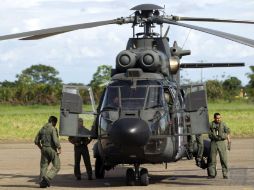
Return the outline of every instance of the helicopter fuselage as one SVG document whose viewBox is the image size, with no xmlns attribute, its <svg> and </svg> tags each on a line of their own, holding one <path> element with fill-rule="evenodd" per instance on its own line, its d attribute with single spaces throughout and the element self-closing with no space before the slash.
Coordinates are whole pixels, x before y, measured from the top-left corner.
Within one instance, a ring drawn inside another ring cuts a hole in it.
<svg viewBox="0 0 254 190">
<path fill-rule="evenodd" d="M 158 163 L 175 161 L 184 155 L 184 147 L 187 143 L 187 138 L 179 135 L 180 132 L 176 123 L 183 121 L 183 115 L 179 114 L 173 114 L 174 110 L 183 109 L 183 98 L 181 94 L 176 97 L 177 91 L 175 83 L 165 79 L 163 75 L 154 73 L 146 73 L 139 69 L 129 69 L 127 73 L 122 73 L 114 75 L 111 82 L 107 87 L 104 94 L 102 103 L 100 106 L 100 111 L 98 121 L 98 142 L 95 154 L 102 157 L 106 165 L 129 164 Z M 182 147 L 182 152 L 178 152 L 180 147 Z M 165 92 L 168 96 L 166 101 Z"/>
</svg>

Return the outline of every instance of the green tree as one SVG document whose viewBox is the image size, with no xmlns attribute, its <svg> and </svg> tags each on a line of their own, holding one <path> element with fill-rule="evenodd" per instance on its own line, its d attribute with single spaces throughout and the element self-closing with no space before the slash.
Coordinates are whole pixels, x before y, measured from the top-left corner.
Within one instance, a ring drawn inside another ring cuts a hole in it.
<svg viewBox="0 0 254 190">
<path fill-rule="evenodd" d="M 254 66 L 250 66 L 250 68 L 252 72 L 253 73 L 248 73 L 247 75 L 250 80 L 248 86 L 249 84 L 249 86 L 254 88 Z"/>
<path fill-rule="evenodd" d="M 111 76 L 111 72 L 112 66 L 108 65 L 102 65 L 98 67 L 96 72 L 93 75 L 93 77 L 90 83 L 91 86 L 94 87 L 98 87 L 105 84 L 106 83 L 110 80 Z"/>
<path fill-rule="evenodd" d="M 112 66 L 108 65 L 102 65 L 98 67 L 96 72 L 93 75 L 93 77 L 89 85 L 92 87 L 95 97 L 96 101 L 98 101 L 107 82 L 109 82 L 111 77 L 111 72 Z"/>
<path fill-rule="evenodd" d="M 224 93 L 224 98 L 230 101 L 233 100 L 234 97 L 238 95 L 239 95 L 240 89 L 242 88 L 241 83 L 241 81 L 236 77 L 230 77 L 230 78 L 225 80 L 222 84 Z"/>
<path fill-rule="evenodd" d="M 208 80 L 206 83 L 207 96 L 208 98 L 209 99 L 213 101 L 220 99 L 224 98 L 223 97 L 223 88 L 221 82 L 217 80 Z"/>
<path fill-rule="evenodd" d="M 254 66 L 250 66 L 251 72 L 252 73 L 248 73 L 247 76 L 249 78 L 249 82 L 247 86 L 248 95 L 252 97 L 253 99 L 254 97 Z"/>
<path fill-rule="evenodd" d="M 13 82 L 5 81 L 0 83 L 0 102 L 16 104 L 54 104 L 59 103 L 60 98 L 62 89 L 61 79 L 57 77 L 58 72 L 55 68 L 48 66 L 43 65 L 34 65 L 22 71 L 21 74 L 17 75 L 17 81 Z"/>
<path fill-rule="evenodd" d="M 16 76 L 18 80 L 19 83 L 33 84 L 40 84 L 40 83 L 53 85 L 57 85 L 61 84 L 62 80 L 56 76 L 60 73 L 53 67 L 40 64 L 38 65 L 33 65 L 30 67 L 24 70 L 23 70 L 21 74 Z"/>
<path fill-rule="evenodd" d="M 2 82 L 0 82 L 0 85 L 3 87 L 15 87 L 17 83 L 16 84 L 16 80 L 15 82 L 11 82 L 6 80 Z"/>
<path fill-rule="evenodd" d="M 15 103 L 15 97 L 16 89 L 15 87 L 11 87 L 1 86 L 0 89 L 0 102 L 3 103 Z"/>
</svg>

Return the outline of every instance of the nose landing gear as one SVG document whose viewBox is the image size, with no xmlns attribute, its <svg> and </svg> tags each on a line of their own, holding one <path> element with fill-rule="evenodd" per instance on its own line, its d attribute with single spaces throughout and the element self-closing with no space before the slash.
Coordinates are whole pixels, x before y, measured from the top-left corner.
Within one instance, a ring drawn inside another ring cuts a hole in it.
<svg viewBox="0 0 254 190">
<path fill-rule="evenodd" d="M 132 168 L 128 168 L 126 172 L 126 184 L 129 186 L 133 186 L 138 182 L 139 182 L 141 186 L 147 186 L 149 185 L 149 181 L 148 170 L 145 168 L 141 168 L 140 170 L 139 164 L 134 164 L 135 172 Z"/>
</svg>

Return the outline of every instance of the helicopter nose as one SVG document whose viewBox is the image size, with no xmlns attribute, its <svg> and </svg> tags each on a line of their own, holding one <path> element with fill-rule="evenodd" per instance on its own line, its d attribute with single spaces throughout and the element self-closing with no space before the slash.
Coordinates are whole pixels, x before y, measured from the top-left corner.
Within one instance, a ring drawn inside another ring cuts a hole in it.
<svg viewBox="0 0 254 190">
<path fill-rule="evenodd" d="M 113 124 L 111 129 L 109 132 L 109 136 L 113 143 L 120 145 L 129 146 L 141 146 L 146 145 L 148 141 L 151 134 L 148 124 L 144 121 L 140 119 L 136 118 L 125 118 L 117 120 L 114 124 Z"/>
</svg>

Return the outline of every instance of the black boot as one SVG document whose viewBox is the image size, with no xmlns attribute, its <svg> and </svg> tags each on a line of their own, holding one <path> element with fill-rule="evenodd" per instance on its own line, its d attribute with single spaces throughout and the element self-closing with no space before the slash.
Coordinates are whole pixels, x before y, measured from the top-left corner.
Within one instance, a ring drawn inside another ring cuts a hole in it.
<svg viewBox="0 0 254 190">
<path fill-rule="evenodd" d="M 44 177 L 43 177 L 41 182 L 40 183 L 40 188 L 43 188 L 50 187 L 50 182 Z"/>
</svg>

